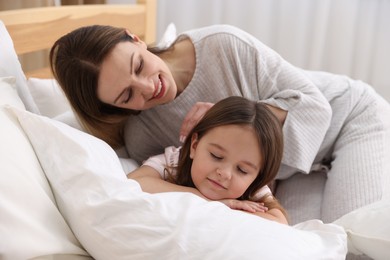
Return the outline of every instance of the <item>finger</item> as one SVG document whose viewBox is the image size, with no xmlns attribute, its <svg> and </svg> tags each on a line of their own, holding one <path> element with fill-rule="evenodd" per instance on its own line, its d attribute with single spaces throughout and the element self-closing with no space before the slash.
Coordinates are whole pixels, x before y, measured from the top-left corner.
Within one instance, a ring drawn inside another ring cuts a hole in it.
<svg viewBox="0 0 390 260">
<path fill-rule="evenodd" d="M 192 130 L 191 124 L 192 126 L 191 120 L 193 120 L 193 117 L 198 109 L 198 108 L 195 104 L 186 115 L 183 121 L 180 131 L 180 136 L 187 136 L 190 131 L 191 128 Z"/>
<path fill-rule="evenodd" d="M 260 202 L 246 201 L 246 203 L 252 207 L 255 211 L 260 212 L 265 212 L 269 209 L 263 204 L 265 203 Z"/>
<path fill-rule="evenodd" d="M 268 211 L 268 207 L 259 205 L 257 208 L 257 211 L 261 212 L 265 212 Z"/>
<path fill-rule="evenodd" d="M 250 201 L 240 201 L 238 204 L 238 205 L 240 208 L 241 209 L 252 213 L 259 212 L 265 212 L 264 206 L 258 204 L 258 203 Z"/>
<path fill-rule="evenodd" d="M 192 107 L 185 117 L 183 121 L 182 126 L 180 131 L 180 135 L 181 139 L 184 137 L 188 136 L 189 133 L 198 122 L 202 119 L 204 115 L 213 105 L 212 103 L 198 102 Z"/>
<path fill-rule="evenodd" d="M 246 201 L 241 201 L 233 199 L 228 199 L 230 200 L 225 200 L 221 201 L 223 202 L 231 208 L 231 209 L 240 210 L 248 211 L 253 212 L 254 210 L 252 206 L 248 203 L 244 202 Z"/>
<path fill-rule="evenodd" d="M 267 209 L 263 206 L 255 205 L 251 205 L 251 206 L 255 212 L 265 212 L 266 210 Z"/>
<path fill-rule="evenodd" d="M 248 212 L 254 213 L 257 212 L 256 208 L 255 208 L 251 205 L 244 203 L 242 203 L 239 208 L 236 209 L 240 209 Z"/>
</svg>

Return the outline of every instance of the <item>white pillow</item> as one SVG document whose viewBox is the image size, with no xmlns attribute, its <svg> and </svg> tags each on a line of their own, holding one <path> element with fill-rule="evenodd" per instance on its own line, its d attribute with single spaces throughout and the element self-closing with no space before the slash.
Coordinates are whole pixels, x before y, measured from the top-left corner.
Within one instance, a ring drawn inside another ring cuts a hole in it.
<svg viewBox="0 0 390 260">
<path fill-rule="evenodd" d="M 17 107 L 22 109 L 26 109 L 23 103 L 18 96 L 17 91 L 15 84 L 16 84 L 16 78 L 12 76 L 8 77 L 0 77 L 0 105 L 4 105 L 6 104 Z"/>
<path fill-rule="evenodd" d="M 177 32 L 176 27 L 174 23 L 170 23 L 167 27 L 162 37 L 158 43 L 157 43 L 156 47 L 163 49 L 170 47 L 172 43 L 176 40 L 177 36 Z"/>
<path fill-rule="evenodd" d="M 55 260 L 55 255 L 88 256 L 75 237 L 57 208 L 53 193 L 28 138 L 19 124 L 17 119 L 9 115 L 4 106 L 11 105 L 23 111 L 24 105 L 17 94 L 14 77 L 0 78 L 0 195 L 0 259 L 31 259 L 45 256 Z"/>
<path fill-rule="evenodd" d="M 40 113 L 27 87 L 26 78 L 22 69 L 20 63 L 16 54 L 12 40 L 3 22 L 0 19 L 0 77 L 14 76 L 16 79 L 16 85 L 18 93 L 25 106 L 27 110 L 36 113 Z"/>
<path fill-rule="evenodd" d="M 39 114 L 45 116 L 49 117 L 82 131 L 85 131 L 81 124 L 77 119 L 65 95 L 59 85 L 55 79 L 49 79 L 29 78 L 27 81 L 28 87 L 31 93 L 35 103 L 39 109 Z M 128 173 L 136 169 L 139 165 L 135 160 L 128 158 L 128 155 L 124 147 L 121 149 L 116 151 L 118 156 L 122 157 L 120 159 L 123 169 Z"/>
<path fill-rule="evenodd" d="M 76 117 L 72 109 L 67 111 L 52 118 L 55 120 L 59 121 L 77 129 L 83 131 L 85 131 L 81 124 Z"/>
<path fill-rule="evenodd" d="M 364 254 L 376 260 L 386 260 L 390 259 L 390 200 L 386 199 L 363 207 L 347 214 L 334 222 L 334 223 L 343 226 L 348 235 L 348 248 L 349 252 L 358 255 Z"/>
<path fill-rule="evenodd" d="M 345 259 L 347 249 L 345 233 L 341 227 L 331 224 L 327 225 L 315 220 L 293 227 L 266 220 L 246 213 L 232 210 L 218 202 L 208 202 L 192 194 L 175 192 L 152 194 L 142 192 L 137 182 L 128 180 L 114 151 L 103 141 L 59 122 L 23 111 L 12 109 L 10 114 L 16 115 L 32 144 L 54 192 L 58 207 L 79 240 L 91 255 L 97 259 L 250 259 L 254 258 L 271 259 Z"/>
<path fill-rule="evenodd" d="M 134 160 L 130 158 L 126 158 L 120 157 L 119 158 L 123 171 L 127 174 L 135 170 L 135 169 L 139 167 L 139 164 Z M 116 153 L 118 154 L 117 150 Z"/>
<path fill-rule="evenodd" d="M 40 79 L 31 77 L 27 80 L 27 84 L 34 101 L 38 108 L 41 115 L 43 115 L 52 118 L 68 111 L 72 111 L 70 105 L 62 90 L 55 79 Z"/>
</svg>

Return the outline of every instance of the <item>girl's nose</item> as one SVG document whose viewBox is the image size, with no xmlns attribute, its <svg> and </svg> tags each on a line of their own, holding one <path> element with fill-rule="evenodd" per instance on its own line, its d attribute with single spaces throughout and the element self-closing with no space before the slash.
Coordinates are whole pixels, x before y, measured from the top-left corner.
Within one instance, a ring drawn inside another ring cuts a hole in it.
<svg viewBox="0 0 390 260">
<path fill-rule="evenodd" d="M 218 167 L 216 171 L 219 178 L 226 179 L 230 179 L 232 175 L 232 172 L 230 168 L 228 167 Z"/>
</svg>

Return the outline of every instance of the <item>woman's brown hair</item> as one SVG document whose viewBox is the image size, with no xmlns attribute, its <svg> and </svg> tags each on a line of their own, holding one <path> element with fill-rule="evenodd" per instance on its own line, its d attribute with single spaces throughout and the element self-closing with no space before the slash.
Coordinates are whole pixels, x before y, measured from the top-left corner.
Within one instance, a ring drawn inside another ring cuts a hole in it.
<svg viewBox="0 0 390 260">
<path fill-rule="evenodd" d="M 80 28 L 75 30 L 60 38 L 55 42 L 50 51 L 50 65 L 54 76 L 63 90 L 73 109 L 85 129 L 92 134 L 102 139 L 115 148 L 123 144 L 123 137 L 122 133 L 124 124 L 129 115 L 138 113 L 137 111 L 129 110 L 115 107 L 104 103 L 99 100 L 97 96 L 97 92 L 98 80 L 102 63 L 107 56 L 118 43 L 128 41 L 133 42 L 133 38 L 128 34 L 124 28 L 119 28 L 108 26 L 94 25 Z"/>
<path fill-rule="evenodd" d="M 260 102 L 254 101 L 241 97 L 234 96 L 223 99 L 214 105 L 204 116 L 192 130 L 181 149 L 177 171 L 176 183 L 183 186 L 195 187 L 190 174 L 192 163 L 190 156 L 191 136 L 196 133 L 199 141 L 210 129 L 220 126 L 233 124 L 236 125 L 250 125 L 256 132 L 262 156 L 261 161 L 264 162 L 257 177 L 244 193 L 239 199 L 246 200 L 250 199 L 260 188 L 271 183 L 276 176 L 280 166 L 283 152 L 283 137 L 281 124 L 274 114 L 270 111 L 266 105 Z"/>
</svg>

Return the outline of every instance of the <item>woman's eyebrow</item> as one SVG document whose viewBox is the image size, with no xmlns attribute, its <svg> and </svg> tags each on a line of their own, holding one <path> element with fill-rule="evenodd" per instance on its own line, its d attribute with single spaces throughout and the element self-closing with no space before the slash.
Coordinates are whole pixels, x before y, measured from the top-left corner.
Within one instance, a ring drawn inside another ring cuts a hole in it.
<svg viewBox="0 0 390 260">
<path fill-rule="evenodd" d="M 133 52 L 130 58 L 130 74 L 133 74 L 133 62 L 135 53 Z M 115 98 L 114 103 L 115 105 L 119 99 L 123 94 L 129 87 L 127 87 Z"/>
<path fill-rule="evenodd" d="M 133 72 L 133 62 L 135 54 L 134 51 L 131 55 L 130 62 L 130 74 L 134 73 Z"/>
</svg>

